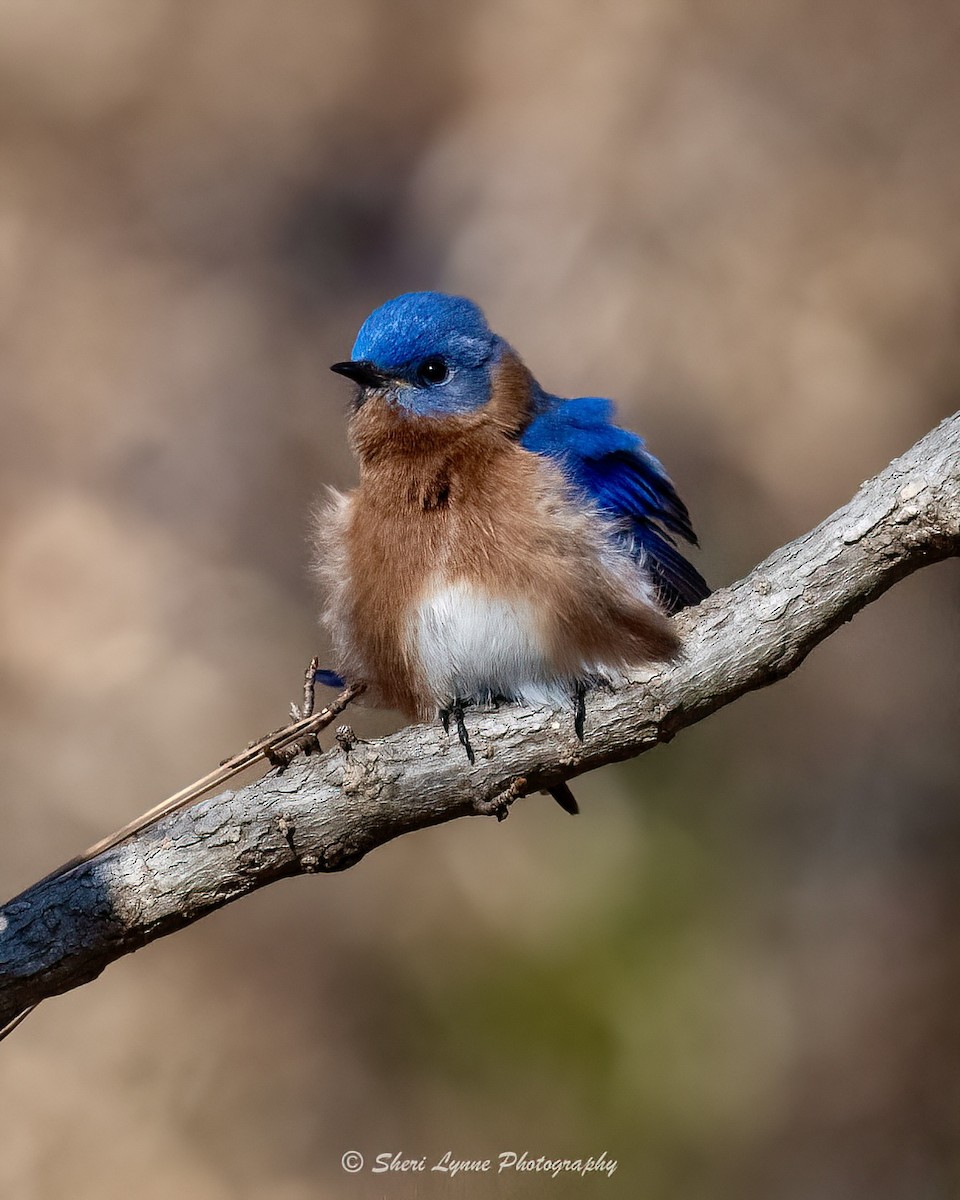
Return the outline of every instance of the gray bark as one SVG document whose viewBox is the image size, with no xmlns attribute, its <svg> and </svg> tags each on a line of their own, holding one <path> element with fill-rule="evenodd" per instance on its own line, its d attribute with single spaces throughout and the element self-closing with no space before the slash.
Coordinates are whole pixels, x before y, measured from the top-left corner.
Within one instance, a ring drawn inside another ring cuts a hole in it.
<svg viewBox="0 0 960 1200">
<path fill-rule="evenodd" d="M 400 834 L 474 813 L 490 798 L 537 790 L 616 760 L 638 755 L 752 689 L 763 687 L 793 671 L 815 645 L 903 576 L 929 563 L 960 553 L 960 412 L 949 418 L 859 490 L 853 500 L 809 533 L 778 550 L 746 577 L 676 618 L 684 638 L 685 654 L 677 664 L 636 672 L 616 694 L 597 690 L 588 696 L 585 735 L 579 742 L 569 713 L 511 707 L 466 716 L 477 761 L 470 767 L 454 733 L 448 738 L 438 726 L 415 726 L 380 740 L 298 761 L 282 777 L 273 773 L 243 790 L 222 793 L 179 812 L 72 870 L 35 885 L 0 909 L 0 1025 L 31 1004 L 94 979 L 107 964 L 276 879 L 301 873 L 340 871 Z"/>
</svg>

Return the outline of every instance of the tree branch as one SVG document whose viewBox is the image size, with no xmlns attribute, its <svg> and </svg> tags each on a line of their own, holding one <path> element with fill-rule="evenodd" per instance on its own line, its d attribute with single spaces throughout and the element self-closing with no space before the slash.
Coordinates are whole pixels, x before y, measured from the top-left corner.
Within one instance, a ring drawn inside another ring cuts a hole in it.
<svg viewBox="0 0 960 1200">
<path fill-rule="evenodd" d="M 107 964 L 276 879 L 303 873 L 343 870 L 375 848 L 402 834 L 477 812 L 500 796 L 505 802 L 610 762 L 640 754 L 745 693 L 772 683 L 795 669 L 814 646 L 900 578 L 929 563 L 960 553 L 960 412 L 949 418 L 859 490 L 853 500 L 809 533 L 778 550 L 745 578 L 678 616 L 686 651 L 679 663 L 638 672 L 615 694 L 597 691 L 589 696 L 584 741 L 576 739 L 572 715 L 517 707 L 467 715 L 477 762 L 469 767 L 457 739 L 432 726 L 415 726 L 375 742 L 343 745 L 234 793 L 225 792 L 165 819 L 65 874 L 43 880 L 0 909 L 0 1025 L 24 1008 L 95 978 Z"/>
</svg>

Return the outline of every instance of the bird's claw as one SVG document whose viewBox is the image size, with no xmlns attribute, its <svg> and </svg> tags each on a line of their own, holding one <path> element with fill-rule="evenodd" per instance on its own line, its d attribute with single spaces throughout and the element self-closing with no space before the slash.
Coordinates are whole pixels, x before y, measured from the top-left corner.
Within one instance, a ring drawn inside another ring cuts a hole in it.
<svg viewBox="0 0 960 1200">
<path fill-rule="evenodd" d="M 574 686 L 574 727 L 577 738 L 582 742 L 584 738 L 584 731 L 586 711 L 585 706 L 585 699 L 587 687 L 583 680 L 577 680 Z"/>
<path fill-rule="evenodd" d="M 445 733 L 449 733 L 450 721 L 452 716 L 456 727 L 458 738 L 466 753 L 468 760 L 472 765 L 475 761 L 475 755 L 470 740 L 468 731 L 465 724 L 463 701 L 455 700 L 448 707 L 440 709 L 439 715 Z"/>
</svg>

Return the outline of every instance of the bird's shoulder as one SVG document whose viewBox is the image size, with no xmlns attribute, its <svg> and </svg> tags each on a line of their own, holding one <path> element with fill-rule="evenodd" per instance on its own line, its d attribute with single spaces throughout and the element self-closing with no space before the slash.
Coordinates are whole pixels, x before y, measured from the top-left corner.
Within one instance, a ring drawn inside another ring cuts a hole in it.
<svg viewBox="0 0 960 1200">
<path fill-rule="evenodd" d="M 677 537 L 696 546 L 697 542 L 688 511 L 659 460 L 648 451 L 641 436 L 616 424 L 614 402 L 603 397 L 583 397 L 567 400 L 545 394 L 540 398 L 536 413 L 520 441 L 525 450 L 548 457 L 560 467 L 570 484 L 588 497 L 600 510 L 619 520 L 635 555 L 647 558 L 667 609 L 674 611 L 703 599 L 710 591 L 700 574 L 675 547 Z"/>
</svg>

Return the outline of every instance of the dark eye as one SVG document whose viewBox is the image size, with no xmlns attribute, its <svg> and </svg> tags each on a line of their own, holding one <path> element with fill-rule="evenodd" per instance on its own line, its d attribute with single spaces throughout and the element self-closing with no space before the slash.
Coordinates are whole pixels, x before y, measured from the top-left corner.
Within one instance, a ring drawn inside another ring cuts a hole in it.
<svg viewBox="0 0 960 1200">
<path fill-rule="evenodd" d="M 421 361 L 416 370 L 417 382 L 423 385 L 429 385 L 443 383 L 449 376 L 449 370 L 444 358 L 433 356 Z"/>
</svg>

